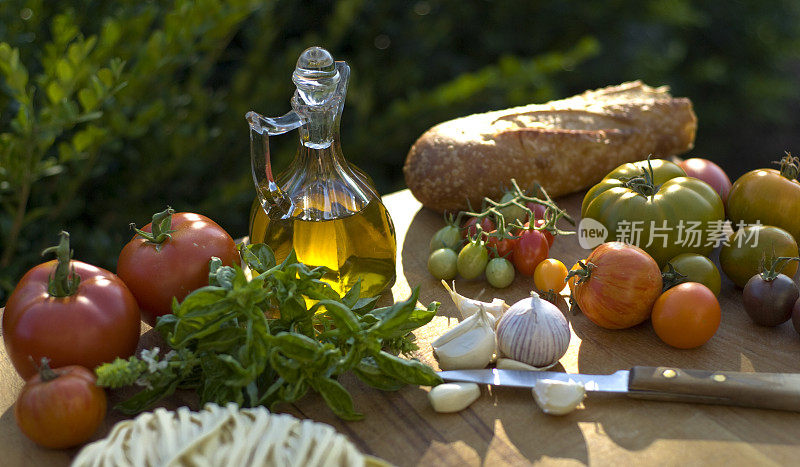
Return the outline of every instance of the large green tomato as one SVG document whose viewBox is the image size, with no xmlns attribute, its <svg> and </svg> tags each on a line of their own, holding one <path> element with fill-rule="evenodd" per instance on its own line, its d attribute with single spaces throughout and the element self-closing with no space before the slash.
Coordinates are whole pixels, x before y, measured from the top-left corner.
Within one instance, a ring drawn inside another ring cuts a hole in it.
<svg viewBox="0 0 800 467">
<path fill-rule="evenodd" d="M 624 164 L 610 173 L 586 194 L 582 207 L 582 217 L 597 220 L 608 229 L 607 241 L 621 241 L 639 246 L 652 256 L 662 268 L 669 259 L 683 253 L 696 253 L 706 256 L 726 239 L 722 231 L 724 220 L 724 206 L 717 192 L 705 182 L 685 176 L 685 172 L 675 164 L 663 159 Z"/>
</svg>

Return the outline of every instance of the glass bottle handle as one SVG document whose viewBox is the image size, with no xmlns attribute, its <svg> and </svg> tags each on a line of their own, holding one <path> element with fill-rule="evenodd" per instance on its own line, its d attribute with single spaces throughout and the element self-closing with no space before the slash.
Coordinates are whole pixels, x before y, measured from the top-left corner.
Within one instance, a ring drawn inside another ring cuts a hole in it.
<svg viewBox="0 0 800 467">
<path fill-rule="evenodd" d="M 269 135 L 280 135 L 300 127 L 306 122 L 296 111 L 291 111 L 281 117 L 273 118 L 265 117 L 255 112 L 251 111 L 245 115 L 250 127 L 251 153 L 251 167 L 253 179 L 259 199 L 263 208 L 269 205 L 278 206 L 290 210 L 291 201 L 282 192 L 275 181 L 271 168 L 269 144 Z"/>
</svg>

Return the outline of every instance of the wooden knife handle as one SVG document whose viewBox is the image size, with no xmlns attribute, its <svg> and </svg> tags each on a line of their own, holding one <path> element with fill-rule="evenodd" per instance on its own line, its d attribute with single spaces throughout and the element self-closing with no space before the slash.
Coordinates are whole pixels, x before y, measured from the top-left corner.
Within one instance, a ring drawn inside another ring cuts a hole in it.
<svg viewBox="0 0 800 467">
<path fill-rule="evenodd" d="M 674 401 L 730 405 L 793 411 L 800 411 L 800 374 L 762 373 L 746 373 L 742 372 L 690 370 L 667 367 L 633 367 L 630 372 L 629 381 L 629 396 L 640 398 Z"/>
</svg>

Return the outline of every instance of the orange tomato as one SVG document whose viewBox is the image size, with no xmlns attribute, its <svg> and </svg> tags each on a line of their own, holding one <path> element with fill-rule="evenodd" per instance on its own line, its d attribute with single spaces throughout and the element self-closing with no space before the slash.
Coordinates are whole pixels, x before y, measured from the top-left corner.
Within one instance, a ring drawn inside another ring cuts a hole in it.
<svg viewBox="0 0 800 467">
<path fill-rule="evenodd" d="M 704 344 L 717 332 L 721 319 L 721 309 L 716 297 L 712 291 L 702 284 L 688 281 L 668 290 L 659 297 L 654 304 L 651 319 L 653 328 L 660 339 L 667 344 L 676 348 L 687 349 L 698 347 Z"/>
<path fill-rule="evenodd" d="M 547 292 L 551 290 L 557 293 L 561 291 L 565 285 L 565 279 L 568 273 L 565 265 L 560 260 L 549 258 L 540 262 L 535 269 L 534 274 L 534 285 L 542 292 Z"/>
</svg>

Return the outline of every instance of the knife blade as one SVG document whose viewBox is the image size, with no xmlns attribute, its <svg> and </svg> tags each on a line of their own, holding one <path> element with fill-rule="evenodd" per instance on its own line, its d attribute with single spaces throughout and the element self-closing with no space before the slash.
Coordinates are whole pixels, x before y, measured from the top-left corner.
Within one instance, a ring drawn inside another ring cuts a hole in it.
<svg viewBox="0 0 800 467">
<path fill-rule="evenodd" d="M 800 374 L 735 372 L 731 371 L 712 371 L 659 367 L 636 366 L 628 370 L 621 370 L 609 375 L 577 374 L 543 371 L 526 371 L 493 369 L 444 371 L 437 373 L 446 381 L 471 382 L 496 386 L 522 387 L 533 388 L 538 380 L 551 379 L 562 381 L 572 380 L 583 384 L 587 392 L 594 393 L 621 394 L 636 398 L 654 400 L 729 405 L 795 411 L 800 411 Z"/>
</svg>

